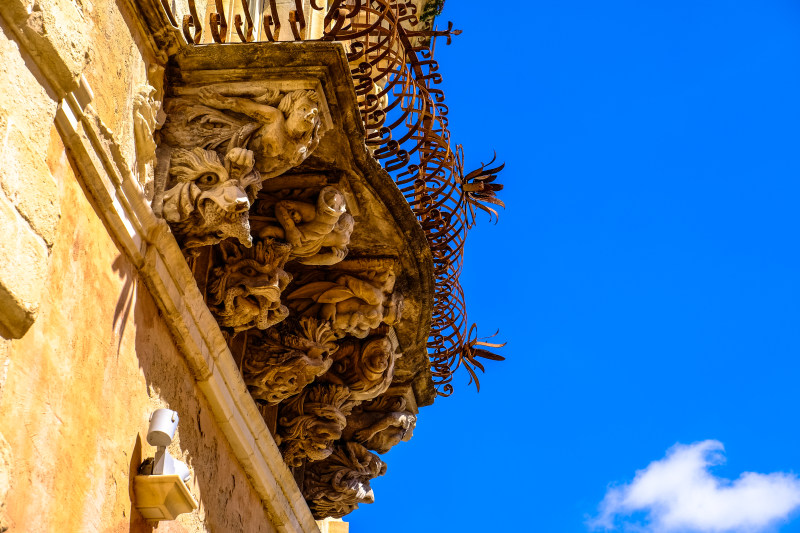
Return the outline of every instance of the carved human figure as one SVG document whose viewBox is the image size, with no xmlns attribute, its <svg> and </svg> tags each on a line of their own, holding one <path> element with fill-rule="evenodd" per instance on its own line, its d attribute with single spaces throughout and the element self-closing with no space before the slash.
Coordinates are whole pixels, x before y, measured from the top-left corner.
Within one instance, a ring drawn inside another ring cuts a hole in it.
<svg viewBox="0 0 800 533">
<path fill-rule="evenodd" d="M 225 94 L 221 88 L 205 87 L 198 92 L 199 101 L 205 106 L 225 112 L 233 112 L 246 116 L 247 120 L 237 120 L 233 117 L 221 117 L 217 114 L 207 112 L 202 109 L 195 109 L 190 119 L 198 119 L 204 124 L 228 125 L 224 132 L 217 132 L 217 136 L 222 135 L 229 137 L 232 145 L 245 146 L 254 152 L 256 159 L 256 169 L 260 172 L 262 180 L 278 176 L 303 162 L 319 144 L 320 113 L 317 93 L 312 90 L 296 90 L 283 95 L 275 90 L 267 90 L 264 94 L 250 98 Z M 212 143 L 219 145 L 220 139 L 212 139 Z"/>
<path fill-rule="evenodd" d="M 379 272 L 373 271 L 363 274 L 364 279 L 350 274 L 337 274 L 332 281 L 318 281 L 309 283 L 296 289 L 287 296 L 288 305 L 302 316 L 316 316 L 322 320 L 330 322 L 334 334 L 339 338 L 349 335 L 359 338 L 366 338 L 371 331 L 379 327 L 382 323 L 392 325 L 399 321 L 402 313 L 403 297 L 394 291 L 395 275 L 390 271 Z"/>
<path fill-rule="evenodd" d="M 394 387 L 374 400 L 362 403 L 354 408 L 347 419 L 347 425 L 342 437 L 345 440 L 358 442 L 368 448 L 380 454 L 384 454 L 401 441 L 408 441 L 412 437 L 416 422 L 416 404 L 409 386 Z"/>
<path fill-rule="evenodd" d="M 292 247 L 291 257 L 301 263 L 308 265 L 331 265 L 341 262 L 347 254 L 347 248 L 354 225 L 354 218 L 346 212 L 345 199 L 341 192 L 333 186 L 326 186 L 320 191 L 316 204 L 293 200 L 281 200 L 274 205 L 274 212 L 278 225 L 267 226 L 258 233 L 263 238 L 277 238 L 287 241 Z"/>
<path fill-rule="evenodd" d="M 347 386 L 351 392 L 351 399 L 357 401 L 364 401 L 374 399 L 386 391 L 391 384 L 394 374 L 395 362 L 401 355 L 397 350 L 397 341 L 387 335 L 375 335 L 362 341 L 351 339 L 345 339 L 334 357 L 334 362 L 329 372 L 325 374 L 324 381 L 340 384 Z"/>
<path fill-rule="evenodd" d="M 235 238 L 246 247 L 252 244 L 248 213 L 249 208 L 259 188 L 260 179 L 253 167 L 253 153 L 247 149 L 236 148 L 227 153 L 225 167 L 216 152 L 199 148 L 188 150 L 178 148 L 170 151 L 169 186 L 164 194 L 154 201 L 156 209 L 167 221 L 184 248 L 192 248 L 217 243 L 228 237 Z"/>
<path fill-rule="evenodd" d="M 288 316 L 289 309 L 281 303 L 281 293 L 293 278 L 282 269 L 288 258 L 289 249 L 287 245 L 270 241 L 258 241 L 254 247 L 248 249 L 229 241 L 223 241 L 220 245 L 223 263 L 213 269 L 210 284 L 210 291 L 212 298 L 210 308 L 217 319 L 220 327 L 232 328 L 235 333 L 250 328 L 266 329 L 280 322 Z"/>
<path fill-rule="evenodd" d="M 312 318 L 302 318 L 294 331 L 280 331 L 276 328 L 271 328 L 263 333 L 250 333 L 243 365 L 243 376 L 251 394 L 257 401 L 270 405 L 276 405 L 282 401 L 301 392 L 306 386 L 329 369 L 333 361 L 331 355 L 337 348 L 329 326 Z"/>
<path fill-rule="evenodd" d="M 136 164 L 134 169 L 140 184 L 145 185 L 147 180 L 152 161 L 154 160 L 157 146 L 154 136 L 156 129 L 162 125 L 166 117 L 161 108 L 161 102 L 156 100 L 157 89 L 146 84 L 137 88 L 133 100 L 133 124 L 136 155 Z M 152 195 L 152 184 L 148 193 Z"/>
<path fill-rule="evenodd" d="M 305 469 L 302 494 L 308 503 L 314 518 L 320 520 L 327 517 L 340 518 L 356 509 L 358 505 L 374 503 L 374 493 L 370 485 L 371 480 L 386 473 L 386 464 L 377 456 L 358 443 L 346 442 L 337 447 L 328 458 L 322 461 L 309 464 Z"/>
<path fill-rule="evenodd" d="M 285 462 L 290 466 L 300 466 L 304 460 L 317 461 L 324 459 L 332 453 L 334 441 L 339 439 L 346 424 L 346 417 L 352 409 L 353 403 L 350 399 L 350 392 L 345 386 L 326 384 L 312 384 L 304 389 L 301 393 L 287 400 L 279 405 L 277 435 Z"/>
</svg>

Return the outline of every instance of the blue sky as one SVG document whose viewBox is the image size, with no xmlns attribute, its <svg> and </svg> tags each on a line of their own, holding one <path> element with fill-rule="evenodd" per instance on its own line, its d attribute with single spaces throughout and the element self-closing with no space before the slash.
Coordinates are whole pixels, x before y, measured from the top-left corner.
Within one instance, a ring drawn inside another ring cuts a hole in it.
<svg viewBox="0 0 800 533">
<path fill-rule="evenodd" d="M 479 394 L 459 375 L 455 394 L 421 411 L 414 438 L 387 453 L 388 475 L 373 482 L 377 501 L 349 515 L 351 533 L 586 532 L 609 488 L 636 490 L 635 473 L 662 459 L 676 443 L 690 445 L 711 439 L 724 445 L 727 462 L 710 468 L 710 475 L 735 480 L 744 472 L 785 473 L 790 486 L 800 469 L 797 380 L 800 374 L 800 257 L 797 244 L 800 153 L 800 2 L 786 0 L 645 2 L 629 0 L 507 3 L 510 15 L 503 24 L 499 10 L 486 2 L 448 0 L 439 25 L 451 20 L 465 32 L 448 47 L 437 46 L 454 141 L 464 144 L 469 169 L 490 158 L 494 148 L 507 167 L 500 177 L 507 206 L 496 226 L 483 219 L 468 240 L 463 280 L 471 318 L 486 335 L 500 327 L 507 362 L 488 364 Z M 634 531 L 624 522 L 637 522 L 646 533 L 661 527 L 651 507 L 617 516 L 614 531 Z M 797 510 L 784 513 L 767 528 L 723 530 L 800 532 Z"/>
</svg>

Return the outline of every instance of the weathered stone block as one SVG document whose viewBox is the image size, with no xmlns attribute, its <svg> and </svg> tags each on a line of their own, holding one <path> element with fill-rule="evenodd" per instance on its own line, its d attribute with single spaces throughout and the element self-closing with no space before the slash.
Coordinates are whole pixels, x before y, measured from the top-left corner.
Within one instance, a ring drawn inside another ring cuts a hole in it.
<svg viewBox="0 0 800 533">
<path fill-rule="evenodd" d="M 36 233 L 44 239 L 48 246 L 53 246 L 60 217 L 57 185 L 50 172 L 40 152 L 32 146 L 26 134 L 13 124 L 8 124 L 4 132 L 5 143 L 2 150 L 3 158 L 8 164 L 0 168 L 0 186 L 22 216 L 31 226 Z"/>
<path fill-rule="evenodd" d="M 0 240 L 0 335 L 9 338 L 21 338 L 35 320 L 38 309 L 41 291 L 46 281 L 48 252 L 45 244 L 19 215 L 4 194 L 0 194 L 0 225 L 3 229 L 4 238 Z"/>
<path fill-rule="evenodd" d="M 83 17 L 71 0 L 6 0 L 0 13 L 12 27 L 47 78 L 62 95 L 77 88 L 79 77 L 87 63 L 89 43 Z"/>
</svg>

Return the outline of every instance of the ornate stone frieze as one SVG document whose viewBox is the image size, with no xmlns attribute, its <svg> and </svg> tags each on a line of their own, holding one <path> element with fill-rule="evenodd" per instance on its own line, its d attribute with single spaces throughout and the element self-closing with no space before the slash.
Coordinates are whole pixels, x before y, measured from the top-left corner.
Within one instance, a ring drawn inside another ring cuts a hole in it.
<svg viewBox="0 0 800 533">
<path fill-rule="evenodd" d="M 395 276 L 390 262 L 386 262 L 381 268 L 374 268 L 357 272 L 331 270 L 324 273 L 323 279 L 310 281 L 320 277 L 319 273 L 311 272 L 295 285 L 299 286 L 287 295 L 287 305 L 300 316 L 313 316 L 330 323 L 334 334 L 339 338 L 349 335 L 361 339 L 365 338 L 382 324 L 393 325 L 399 321 L 402 313 L 403 303 L 403 296 L 394 290 Z"/>
<path fill-rule="evenodd" d="M 354 226 L 354 219 L 346 210 L 344 195 L 335 187 L 326 185 L 318 194 L 315 203 L 293 199 L 283 199 L 259 207 L 263 209 L 270 205 L 271 214 L 275 221 L 259 230 L 259 235 L 263 238 L 276 238 L 288 242 L 292 247 L 291 258 L 305 265 L 331 265 L 341 262 L 347 254 L 347 249 Z"/>
<path fill-rule="evenodd" d="M 381 454 L 388 452 L 392 447 L 403 441 L 408 441 L 412 436 L 416 421 L 417 408 L 413 393 L 409 385 L 393 387 L 376 399 L 362 403 L 354 408 L 347 419 L 347 425 L 343 435 L 343 440 L 358 442 L 367 448 Z"/>
<path fill-rule="evenodd" d="M 270 240 L 258 241 L 252 248 L 246 248 L 231 241 L 227 240 L 220 243 L 219 248 L 222 258 L 222 264 L 214 268 L 211 275 L 209 289 L 211 299 L 209 307 L 217 319 L 220 326 L 233 329 L 234 333 L 253 328 L 264 330 L 284 320 L 289 315 L 289 310 L 281 301 L 281 294 L 293 277 L 282 269 L 288 259 L 289 249 L 287 245 Z"/>
<path fill-rule="evenodd" d="M 388 334 L 373 335 L 363 340 L 348 338 L 341 342 L 341 346 L 334 356 L 334 362 L 330 370 L 324 377 L 325 381 L 344 385 L 348 387 L 351 392 L 351 399 L 355 401 L 364 401 L 374 399 L 386 391 L 391 384 L 394 373 L 395 362 L 402 354 L 398 352 L 398 345 L 394 332 Z"/>
<path fill-rule="evenodd" d="M 303 494 L 309 505 L 315 518 L 320 519 L 327 517 L 339 518 L 353 511 L 362 503 L 368 504 L 374 502 L 374 494 L 370 484 L 371 480 L 386 473 L 386 464 L 378 457 L 359 444 L 352 442 L 347 442 L 337 446 L 327 459 L 307 465 L 304 476 Z"/>
<path fill-rule="evenodd" d="M 304 389 L 301 393 L 280 404 L 278 415 L 277 437 L 286 463 L 290 466 L 300 466 L 304 460 L 317 461 L 324 459 L 332 453 L 334 442 L 339 439 L 346 424 L 346 416 L 352 411 L 353 403 L 350 399 L 350 391 L 345 386 L 328 384 L 312 384 Z"/>
<path fill-rule="evenodd" d="M 255 399 L 268 405 L 276 405 L 282 401 L 301 392 L 306 386 L 329 369 L 333 361 L 331 355 L 337 348 L 329 326 L 312 318 L 302 318 L 292 331 L 287 328 L 272 328 L 263 333 L 249 332 L 243 368 L 244 378 L 250 392 Z"/>
</svg>

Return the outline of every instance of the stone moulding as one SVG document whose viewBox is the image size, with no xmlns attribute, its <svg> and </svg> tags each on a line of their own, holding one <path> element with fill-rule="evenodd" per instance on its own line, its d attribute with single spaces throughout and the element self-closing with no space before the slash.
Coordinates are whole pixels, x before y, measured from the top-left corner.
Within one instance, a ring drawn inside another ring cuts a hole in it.
<svg viewBox="0 0 800 533">
<path fill-rule="evenodd" d="M 56 126 L 77 169 L 76 173 L 97 206 L 98 213 L 123 253 L 130 259 L 158 305 L 200 389 L 206 397 L 220 427 L 280 533 L 318 532 L 318 528 L 292 473 L 287 466 L 246 385 L 217 322 L 205 302 L 181 249 L 164 220 L 155 215 L 142 187 L 112 134 L 91 107 L 92 92 L 83 79 L 77 90 L 65 96 L 57 111 Z M 415 280 L 421 294 L 433 294 L 432 259 L 423 234 L 401 193 L 375 160 L 369 156 L 363 143 L 364 131 L 357 109 L 345 54 L 339 43 L 307 43 L 300 47 L 290 43 L 283 45 L 229 47 L 225 49 L 225 62 L 199 48 L 178 53 L 169 67 L 178 70 L 186 66 L 214 68 L 238 62 L 268 64 L 275 76 L 287 75 L 306 63 L 306 72 L 314 72 L 331 108 L 335 107 L 350 145 L 351 154 L 375 193 L 384 200 L 394 218 L 393 222 L 410 244 L 405 256 L 419 274 Z M 418 331 L 408 332 L 404 351 L 424 354 L 432 306 L 432 301 L 422 301 L 416 311 L 421 318 Z M 422 373 L 412 384 L 419 405 L 426 405 L 434 399 L 429 374 Z"/>
</svg>

